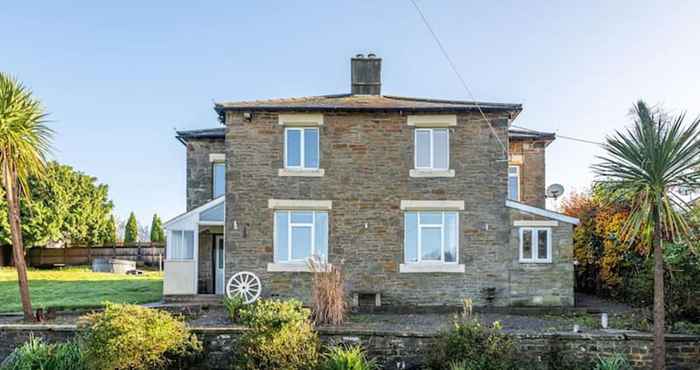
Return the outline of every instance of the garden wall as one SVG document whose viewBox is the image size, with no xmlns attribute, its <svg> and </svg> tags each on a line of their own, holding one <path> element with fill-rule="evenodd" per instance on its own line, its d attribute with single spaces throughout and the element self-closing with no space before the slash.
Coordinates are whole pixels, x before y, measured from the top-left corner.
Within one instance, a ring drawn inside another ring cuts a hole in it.
<svg viewBox="0 0 700 370">
<path fill-rule="evenodd" d="M 644 333 L 629 333 L 616 333 L 578 334 L 573 333 L 529 334 L 517 334 L 521 353 L 533 358 L 544 357 L 554 349 L 581 358 L 591 359 L 617 352 L 626 354 L 636 368 L 643 369 L 650 367 L 653 348 L 652 335 Z M 418 368 L 425 354 L 430 350 L 434 337 L 427 334 L 394 331 L 388 332 L 350 331 L 320 330 L 321 336 L 325 343 L 360 343 L 366 348 L 371 356 L 376 358 L 383 364 L 385 369 L 397 369 L 397 363 L 404 363 L 406 369 Z M 203 369 L 228 369 L 231 356 L 237 341 L 244 329 L 227 327 L 220 328 L 194 328 L 193 330 L 204 344 L 206 353 L 198 368 Z M 28 339 L 32 335 L 44 338 L 49 341 L 63 341 L 73 337 L 77 331 L 75 325 L 0 325 L 0 361 L 6 357 L 14 348 Z M 668 369 L 691 370 L 700 368 L 700 336 L 667 335 L 667 359 Z"/>
</svg>

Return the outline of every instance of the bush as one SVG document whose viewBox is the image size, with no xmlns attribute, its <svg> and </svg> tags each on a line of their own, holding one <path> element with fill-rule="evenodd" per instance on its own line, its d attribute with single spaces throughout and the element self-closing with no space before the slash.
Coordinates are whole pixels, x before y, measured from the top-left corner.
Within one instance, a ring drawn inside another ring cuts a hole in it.
<svg viewBox="0 0 700 370">
<path fill-rule="evenodd" d="M 46 343 L 39 338 L 30 337 L 30 339 L 21 346 L 15 349 L 0 365 L 0 370 L 30 370 L 34 369 L 67 370 L 87 370 L 81 349 L 77 343 L 73 341 L 65 343 L 53 344 Z"/>
<path fill-rule="evenodd" d="M 82 323 L 87 329 L 83 341 L 87 363 L 91 369 L 130 369 L 134 370 L 163 368 L 176 361 L 185 361 L 191 358 L 201 350 L 201 345 L 194 335 L 190 333 L 184 322 L 164 311 L 146 308 L 134 305 L 108 304 L 103 312 L 87 315 Z"/>
<path fill-rule="evenodd" d="M 223 302 L 224 306 L 228 313 L 230 320 L 235 323 L 241 322 L 241 312 L 245 306 L 244 299 L 236 294 L 234 297 L 225 297 Z"/>
<path fill-rule="evenodd" d="M 499 323 L 495 322 L 492 327 L 483 327 L 476 319 L 456 322 L 452 330 L 442 332 L 438 337 L 427 359 L 427 365 L 429 369 L 438 370 L 447 369 L 453 366 L 457 368 L 485 370 L 502 370 L 519 369 L 515 358 L 515 348 L 514 343 L 510 336 L 503 334 Z"/>
<path fill-rule="evenodd" d="M 343 282 L 343 276 L 341 268 L 336 266 L 325 263 L 317 263 L 312 261 L 310 264 L 312 271 L 312 309 L 314 322 L 318 325 L 328 324 L 333 325 L 339 325 L 343 323 L 345 319 L 346 309 L 346 300 Z"/>
<path fill-rule="evenodd" d="M 283 301 L 279 300 L 259 300 L 255 304 L 247 306 L 240 311 L 241 322 L 249 326 L 250 330 L 242 336 L 234 362 L 237 369 L 264 370 L 282 369 L 289 370 L 314 369 L 317 365 L 319 353 L 319 339 L 309 319 L 310 311 L 302 307 L 300 302 L 296 300 Z"/>
<path fill-rule="evenodd" d="M 375 370 L 379 368 L 375 361 L 368 359 L 360 346 L 352 346 L 348 347 L 336 346 L 329 349 L 329 352 L 324 355 L 324 359 L 320 367 L 320 370 Z"/>
<path fill-rule="evenodd" d="M 258 300 L 253 304 L 242 307 L 239 312 L 240 316 L 240 322 L 254 329 L 267 330 L 278 329 L 289 323 L 308 321 L 310 316 L 310 310 L 303 307 L 301 302 L 295 299 L 287 300 L 271 300 Z"/>
</svg>

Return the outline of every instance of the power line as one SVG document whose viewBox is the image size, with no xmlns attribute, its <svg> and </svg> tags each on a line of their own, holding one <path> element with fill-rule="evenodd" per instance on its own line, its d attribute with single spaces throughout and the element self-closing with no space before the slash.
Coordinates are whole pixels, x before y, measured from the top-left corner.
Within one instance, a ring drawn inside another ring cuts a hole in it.
<svg viewBox="0 0 700 370">
<path fill-rule="evenodd" d="M 563 135 L 561 135 L 557 133 L 555 137 L 559 138 L 575 141 L 584 143 L 597 145 L 599 146 L 603 145 L 603 143 L 590 140 L 577 138 Z M 535 133 L 539 133 L 540 132 L 529 128 L 528 128 L 516 125 L 511 125 L 511 127 L 512 127 L 524 130 Z"/>
<path fill-rule="evenodd" d="M 477 108 L 484 120 L 488 125 L 491 131 L 502 148 L 504 157 L 507 158 L 507 148 L 498 135 L 477 101 L 468 85 L 457 69 L 442 43 L 415 0 L 410 0 L 416 9 L 425 25 L 431 34 L 449 65 L 458 78 L 462 86 L 466 90 L 474 104 Z"/>
</svg>

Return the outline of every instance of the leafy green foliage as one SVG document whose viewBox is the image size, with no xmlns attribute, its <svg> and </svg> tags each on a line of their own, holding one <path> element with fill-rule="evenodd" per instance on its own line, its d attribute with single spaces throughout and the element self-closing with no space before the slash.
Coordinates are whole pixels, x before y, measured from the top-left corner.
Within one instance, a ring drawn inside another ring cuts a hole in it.
<svg viewBox="0 0 700 370">
<path fill-rule="evenodd" d="M 130 244 L 134 243 L 138 241 L 138 224 L 135 216 L 133 212 L 131 212 L 128 219 L 125 229 L 124 244 Z"/>
<path fill-rule="evenodd" d="M 603 358 L 599 357 L 594 370 L 632 370 L 632 367 L 624 355 L 620 354 L 615 354 L 615 355 L 608 357 Z"/>
<path fill-rule="evenodd" d="M 27 181 L 29 188 L 29 198 L 24 197 L 21 201 L 20 212 L 23 238 L 27 246 L 40 246 L 52 241 L 65 240 L 75 244 L 98 245 L 108 241 L 110 234 L 110 219 L 113 206 L 108 197 L 108 186 L 97 183 L 95 178 L 78 171 L 69 166 L 50 161 L 46 166 L 41 177 L 32 176 Z M 1 217 L 0 222 L 0 243 L 10 244 L 10 229 L 6 217 Z M 0 213 L 7 215 L 7 206 L 4 191 L 0 188 Z"/>
<path fill-rule="evenodd" d="M 519 368 L 515 355 L 515 345 L 513 339 L 508 335 L 501 332 L 501 328 L 498 322 L 493 323 L 492 327 L 484 327 L 476 318 L 471 320 L 457 321 L 451 330 L 442 332 L 438 337 L 427 359 L 427 365 L 429 369 L 442 370 L 454 365 L 458 368 L 486 370 L 514 370 Z"/>
<path fill-rule="evenodd" d="M 44 342 L 41 338 L 30 337 L 30 339 L 12 352 L 0 366 L 0 370 L 32 370 L 36 369 L 59 370 L 87 370 L 88 368 L 85 363 L 82 350 L 77 342 L 71 341 L 66 343 L 52 344 Z"/>
<path fill-rule="evenodd" d="M 224 306 L 227 311 L 228 315 L 232 322 L 237 323 L 241 321 L 241 312 L 245 306 L 244 300 L 240 295 L 236 295 L 232 297 L 225 297 L 223 301 Z"/>
<path fill-rule="evenodd" d="M 255 304 L 247 306 L 240 311 L 241 321 L 250 327 L 249 331 L 244 334 L 239 343 L 239 347 L 234 360 L 237 369 L 262 370 L 284 369 L 291 370 L 314 369 L 318 365 L 319 351 L 319 338 L 310 321 L 310 311 L 302 307 L 300 302 L 295 300 L 284 301 L 278 300 L 259 300 Z"/>
<path fill-rule="evenodd" d="M 154 214 L 151 225 L 150 237 L 150 241 L 156 243 L 161 243 L 165 241 L 165 234 L 162 226 L 162 222 L 160 218 L 157 214 Z"/>
<path fill-rule="evenodd" d="M 320 366 L 320 370 L 377 370 L 379 368 L 376 362 L 367 358 L 362 347 L 356 345 L 347 347 L 343 346 L 335 346 L 330 348 L 323 356 L 323 360 Z"/>
<path fill-rule="evenodd" d="M 108 219 L 107 225 L 105 229 L 105 236 L 103 240 L 103 244 L 114 245 L 117 241 L 117 227 L 115 219 L 113 215 Z"/>
<path fill-rule="evenodd" d="M 164 368 L 175 361 L 185 361 L 192 358 L 202 350 L 201 344 L 194 335 L 190 333 L 184 322 L 164 311 L 133 305 L 107 304 L 104 312 L 91 314 L 84 317 L 84 324 L 87 330 L 83 339 L 86 358 L 89 367 L 96 370 L 119 369 L 139 370 Z"/>
<path fill-rule="evenodd" d="M 301 322 L 309 320 L 311 314 L 310 310 L 303 307 L 300 301 L 293 299 L 287 300 L 265 299 L 261 299 L 250 305 L 244 306 L 240 311 L 240 318 L 242 323 L 252 328 L 262 330 L 274 330 L 279 329 L 288 324 L 292 323 Z"/>
</svg>

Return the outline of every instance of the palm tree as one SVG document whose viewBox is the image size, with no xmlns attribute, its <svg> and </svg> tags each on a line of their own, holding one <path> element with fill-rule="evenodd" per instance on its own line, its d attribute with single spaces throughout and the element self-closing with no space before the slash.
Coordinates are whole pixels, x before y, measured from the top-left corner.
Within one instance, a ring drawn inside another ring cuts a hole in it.
<svg viewBox="0 0 700 370">
<path fill-rule="evenodd" d="M 592 167 L 598 179 L 611 188 L 632 195 L 632 210 L 622 232 L 623 239 L 628 241 L 639 240 L 652 244 L 654 260 L 654 369 L 665 369 L 665 352 L 664 331 L 665 327 L 663 243 L 689 237 L 689 228 L 685 216 L 689 207 L 678 193 L 700 188 L 700 145 L 699 134 L 700 118 L 684 127 L 684 113 L 671 120 L 663 112 L 650 110 L 643 101 L 639 101 L 632 110 L 634 126 L 607 138 L 603 146 L 607 153 L 607 157 L 598 157 L 602 162 Z"/>
<path fill-rule="evenodd" d="M 46 114 L 41 107 L 39 102 L 33 98 L 31 92 L 15 79 L 5 74 L 0 72 L 0 172 L 7 203 L 14 262 L 18 275 L 20 294 L 25 320 L 33 319 L 21 230 L 19 196 L 29 199 L 28 177 L 33 176 L 42 176 L 45 163 L 45 156 L 49 150 L 52 132 L 45 124 Z"/>
</svg>

